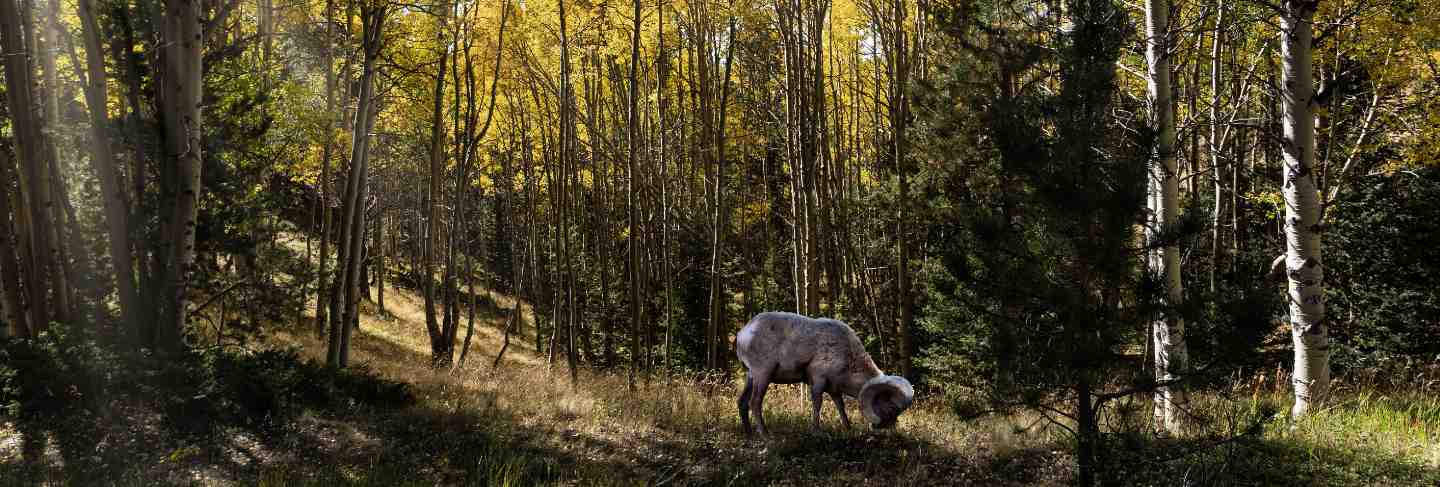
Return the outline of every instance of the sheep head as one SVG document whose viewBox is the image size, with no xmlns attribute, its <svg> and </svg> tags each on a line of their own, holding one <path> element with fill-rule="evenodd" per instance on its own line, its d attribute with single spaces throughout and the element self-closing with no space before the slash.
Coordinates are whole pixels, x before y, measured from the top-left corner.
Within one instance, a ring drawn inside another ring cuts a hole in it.
<svg viewBox="0 0 1440 487">
<path fill-rule="evenodd" d="M 862 413 L 875 429 L 889 429 L 895 427 L 897 418 L 913 403 L 914 393 L 911 384 L 904 377 L 889 375 L 879 375 L 867 381 L 862 388 L 859 396 L 860 408 Z"/>
</svg>

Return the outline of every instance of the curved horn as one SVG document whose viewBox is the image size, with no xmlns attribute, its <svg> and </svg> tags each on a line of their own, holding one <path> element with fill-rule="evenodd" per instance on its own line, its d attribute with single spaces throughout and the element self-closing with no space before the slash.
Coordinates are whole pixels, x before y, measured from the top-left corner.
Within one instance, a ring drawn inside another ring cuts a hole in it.
<svg viewBox="0 0 1440 487">
<path fill-rule="evenodd" d="M 905 378 L 898 376 L 882 375 L 873 378 L 866 382 L 861 390 L 859 398 L 861 411 L 868 421 L 875 427 L 881 428 L 893 426 L 897 417 L 913 403 L 914 393 L 911 385 Z"/>
</svg>

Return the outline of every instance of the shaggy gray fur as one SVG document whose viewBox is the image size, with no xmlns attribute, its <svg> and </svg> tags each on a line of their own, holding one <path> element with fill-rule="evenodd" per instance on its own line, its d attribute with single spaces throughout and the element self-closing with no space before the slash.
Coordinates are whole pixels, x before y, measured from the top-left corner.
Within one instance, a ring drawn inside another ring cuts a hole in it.
<svg viewBox="0 0 1440 487">
<path fill-rule="evenodd" d="M 819 429 L 819 414 L 824 393 L 829 394 L 834 401 L 843 424 L 848 428 L 850 423 L 844 407 L 844 396 L 860 398 L 862 411 L 874 428 L 893 428 L 896 418 L 913 402 L 913 389 L 903 377 L 884 375 L 865 350 L 857 335 L 844 323 L 833 319 L 811 318 L 793 313 L 767 312 L 756 315 L 736 336 L 737 355 L 747 369 L 746 383 L 738 403 L 742 425 L 748 435 L 751 431 L 749 416 L 754 413 L 758 431 L 763 435 L 766 431 L 762 410 L 764 398 L 769 385 L 803 383 L 810 384 L 812 403 L 812 428 Z"/>
</svg>

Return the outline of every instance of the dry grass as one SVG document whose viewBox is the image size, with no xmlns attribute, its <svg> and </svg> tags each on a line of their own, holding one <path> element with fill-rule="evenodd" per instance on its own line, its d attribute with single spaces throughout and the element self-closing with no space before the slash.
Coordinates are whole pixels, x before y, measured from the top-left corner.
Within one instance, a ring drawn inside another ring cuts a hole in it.
<svg viewBox="0 0 1440 487">
<path fill-rule="evenodd" d="M 670 478 L 672 482 L 689 483 L 742 479 L 767 483 L 786 483 L 788 478 L 878 484 L 897 471 L 907 472 L 908 484 L 932 484 L 943 471 L 975 470 L 966 475 L 978 479 L 991 462 L 1020 455 L 1038 462 L 1045 456 L 1064 456 L 1052 448 L 1057 438 L 1053 431 L 1037 428 L 1023 432 L 1019 425 L 1036 423 L 1028 418 L 962 422 L 937 398 L 922 398 L 905 416 L 897 433 L 874 434 L 861 425 L 845 431 L 828 401 L 822 413 L 826 431 L 818 435 L 809 432 L 808 394 L 798 386 L 776 386 L 766 400 L 766 417 L 773 435 L 766 441 L 747 439 L 740 431 L 736 410 L 738 377 L 642 375 L 632 390 L 624 369 L 611 372 L 580 369 L 578 382 L 572 385 L 562 357 L 552 366 L 533 347 L 533 318 L 529 306 L 522 306 L 522 328 L 511 337 L 510 347 L 499 369 L 489 366 L 502 343 L 505 314 L 515 304 L 511 297 L 495 295 L 491 305 L 479 309 L 468 361 L 462 367 L 439 371 L 428 368 L 429 342 L 424 326 L 423 300 L 406 288 L 386 287 L 386 313 L 379 313 L 371 302 L 363 302 L 360 329 L 352 342 L 351 363 L 413 385 L 421 409 L 507 418 L 506 428 L 525 438 L 530 446 L 586 464 L 624 468 L 605 476 L 642 483 Z M 278 329 L 266 333 L 269 346 L 297 346 L 310 357 L 322 359 L 324 344 L 309 331 Z M 1020 480 L 1067 478 L 1068 461 L 1050 461 L 1043 476 L 1020 475 Z M 826 462 L 796 471 L 792 465 L 815 455 L 830 455 Z M 846 401 L 850 418 L 862 418 L 856 401 Z M 557 480 L 588 484 L 597 479 L 561 476 Z M 776 458 L 776 451 L 790 451 L 788 458 Z"/>
<path fill-rule="evenodd" d="M 470 359 L 463 367 L 444 371 L 430 370 L 422 301 L 406 289 L 387 288 L 387 313 L 382 316 L 367 302 L 352 357 L 355 363 L 414 385 L 423 409 L 506 419 L 506 429 L 523 438 L 526 446 L 575 463 L 566 473 L 541 477 L 545 483 L 590 484 L 601 480 L 627 482 L 806 484 L 810 482 L 876 484 L 1060 485 L 1071 481 L 1074 463 L 1063 430 L 1032 414 L 967 421 L 959 419 L 941 398 L 922 398 L 905 416 L 897 433 L 875 433 L 859 427 L 844 431 L 829 404 L 824 411 L 825 433 L 808 432 L 808 395 L 798 386 L 779 386 L 768 396 L 766 411 L 773 437 L 763 441 L 746 439 L 739 431 L 735 402 L 737 377 L 643 376 L 632 390 L 624 370 L 609 372 L 582 369 L 573 386 L 562 361 L 551 366 L 533 348 L 533 322 L 528 306 L 503 364 L 496 370 L 489 366 L 502 341 L 503 314 L 492 305 L 479 312 Z M 1139 485 L 1197 465 L 1232 467 L 1271 469 L 1246 479 L 1345 478 L 1363 475 L 1378 478 L 1373 485 L 1402 485 L 1434 474 L 1440 459 L 1436 438 L 1440 419 L 1440 404 L 1432 397 L 1358 392 L 1342 383 L 1332 404 L 1300 424 L 1290 425 L 1281 414 L 1266 420 L 1266 432 L 1238 459 L 1233 447 L 1170 458 L 1170 454 L 1238 431 L 1241 422 L 1288 404 L 1283 376 L 1238 386 L 1225 394 L 1196 395 L 1193 403 L 1217 428 L 1117 464 L 1117 469 L 1145 469 L 1148 474 L 1128 478 Z M 323 351 L 322 344 L 309 335 L 277 330 L 270 337 L 275 343 Z M 1113 412 L 1109 424 L 1145 423 L 1146 402 L 1138 397 L 1129 412 Z M 1299 463 L 1278 464 L 1270 460 L 1298 456 Z M 507 310 L 514 304 L 507 296 L 494 297 Z M 861 418 L 854 401 L 848 401 L 851 418 Z M 493 471 L 524 469 L 502 462 Z M 536 482 L 535 475 L 512 477 Z"/>
</svg>

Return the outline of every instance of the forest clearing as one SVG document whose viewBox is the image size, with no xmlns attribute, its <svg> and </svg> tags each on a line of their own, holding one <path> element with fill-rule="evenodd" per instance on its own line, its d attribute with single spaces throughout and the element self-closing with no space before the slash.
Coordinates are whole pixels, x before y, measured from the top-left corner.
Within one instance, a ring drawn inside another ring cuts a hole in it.
<svg viewBox="0 0 1440 487">
<path fill-rule="evenodd" d="M 1440 6 L 1421 0 L 0 0 L 0 485 L 1249 485 L 1440 486 L 1440 45 Z"/>
</svg>

